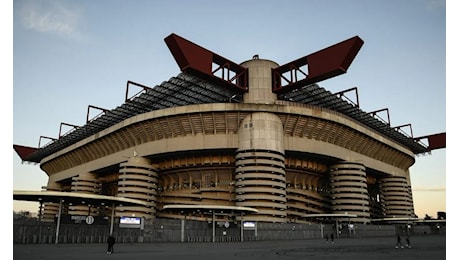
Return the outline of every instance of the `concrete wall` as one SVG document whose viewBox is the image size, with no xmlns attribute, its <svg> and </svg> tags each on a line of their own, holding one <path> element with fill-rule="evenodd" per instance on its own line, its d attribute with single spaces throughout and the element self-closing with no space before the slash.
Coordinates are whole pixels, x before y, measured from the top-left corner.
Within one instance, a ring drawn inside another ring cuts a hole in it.
<svg viewBox="0 0 460 260">
<path fill-rule="evenodd" d="M 262 223 L 257 223 L 257 230 L 243 230 L 243 241 L 266 240 L 321 239 L 326 235 L 334 234 L 335 238 L 355 238 L 385 236 L 393 236 L 397 233 L 403 234 L 407 232 L 403 226 L 385 225 L 355 225 L 353 231 L 342 229 L 339 236 L 336 235 L 337 229 L 331 224 L 322 225 L 318 224 L 274 223 Z M 145 226 L 144 230 L 114 226 L 114 234 L 118 243 L 186 242 L 212 242 L 212 224 L 208 222 L 189 220 L 185 220 L 182 227 L 182 220 L 174 219 L 156 219 L 154 224 Z M 50 244 L 55 243 L 56 225 L 52 223 L 41 223 L 34 221 L 15 221 L 13 227 L 13 243 L 26 244 L 33 244 L 37 243 Z M 105 243 L 110 229 L 108 225 L 65 224 L 60 226 L 58 243 Z M 229 222 L 230 226 L 226 228 L 220 223 L 216 223 L 215 234 L 215 242 L 236 242 L 241 241 L 241 231 L 239 222 Z M 410 231 L 410 235 L 446 234 L 445 224 L 438 228 L 434 225 L 414 225 Z"/>
</svg>

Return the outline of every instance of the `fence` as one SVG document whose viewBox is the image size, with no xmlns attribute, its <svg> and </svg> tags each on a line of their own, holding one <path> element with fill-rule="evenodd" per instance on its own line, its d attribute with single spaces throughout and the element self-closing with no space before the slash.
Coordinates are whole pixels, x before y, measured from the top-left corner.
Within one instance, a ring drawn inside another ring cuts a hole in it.
<svg viewBox="0 0 460 260">
<path fill-rule="evenodd" d="M 241 229 L 241 222 L 232 222 L 228 223 L 216 222 L 213 235 L 212 223 L 193 220 L 167 219 L 155 219 L 153 224 L 146 224 L 142 230 L 138 228 L 125 228 L 114 225 L 114 233 L 117 243 L 141 243 L 164 242 L 213 242 L 229 242 L 263 240 L 288 240 L 322 238 L 326 235 L 333 234 L 338 238 L 348 238 L 393 236 L 397 233 L 408 232 L 412 235 L 445 234 L 445 225 L 414 225 L 409 229 L 404 225 L 356 225 L 352 227 L 345 225 L 337 227 L 332 224 L 323 225 L 319 224 L 273 223 L 258 223 L 253 227 Z M 56 223 L 30 221 L 13 221 L 13 243 L 29 244 L 42 243 L 56 243 Z M 58 243 L 105 243 L 110 230 L 109 225 L 90 225 L 83 223 L 79 224 L 60 224 Z"/>
</svg>

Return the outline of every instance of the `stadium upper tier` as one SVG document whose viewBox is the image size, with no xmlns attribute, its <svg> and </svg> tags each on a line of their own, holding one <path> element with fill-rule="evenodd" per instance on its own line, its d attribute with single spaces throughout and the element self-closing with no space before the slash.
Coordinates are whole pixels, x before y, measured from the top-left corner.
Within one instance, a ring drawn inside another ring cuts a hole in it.
<svg viewBox="0 0 460 260">
<path fill-rule="evenodd" d="M 242 102 L 242 94 L 220 85 L 185 73 L 181 73 L 152 88 L 147 88 L 141 93 L 129 99 L 121 105 L 111 110 L 104 111 L 100 116 L 91 120 L 86 124 L 71 131 L 56 140 L 36 149 L 24 157 L 23 161 L 38 163 L 44 158 L 73 144 L 136 115 L 156 110 L 193 104 Z M 316 84 L 310 84 L 292 91 L 278 95 L 278 100 L 311 105 L 338 112 L 388 137 L 409 149 L 416 154 L 429 152 L 428 147 L 373 116 L 347 101 Z"/>
</svg>

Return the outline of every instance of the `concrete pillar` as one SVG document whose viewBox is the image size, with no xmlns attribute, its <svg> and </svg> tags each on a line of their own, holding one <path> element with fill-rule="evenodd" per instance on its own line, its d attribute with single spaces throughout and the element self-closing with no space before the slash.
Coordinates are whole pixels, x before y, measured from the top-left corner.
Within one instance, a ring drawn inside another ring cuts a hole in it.
<svg viewBox="0 0 460 260">
<path fill-rule="evenodd" d="M 414 208 L 413 204 L 411 188 L 407 180 L 404 176 L 389 176 L 380 179 L 379 181 L 380 199 L 383 206 L 384 217 L 388 218 L 393 217 L 414 217 Z"/>
<path fill-rule="evenodd" d="M 341 221 L 362 222 L 360 223 L 369 222 L 370 218 L 369 198 L 367 186 L 366 173 L 365 166 L 359 163 L 349 162 L 343 162 L 330 166 L 330 187 L 331 191 L 332 213 L 339 214 L 350 214 L 357 215 L 357 218 L 345 219 L 339 220 Z"/>
<path fill-rule="evenodd" d="M 126 216 L 143 217 L 146 219 L 151 219 L 155 217 L 156 207 L 156 200 L 158 179 L 158 175 L 156 169 L 147 158 L 134 156 L 130 158 L 125 162 L 120 164 L 118 184 L 118 191 L 117 196 L 122 197 L 136 199 L 146 201 L 150 206 L 121 206 L 117 207 L 117 216 Z"/>
<path fill-rule="evenodd" d="M 272 68 L 278 67 L 279 65 L 273 61 L 261 59 L 253 59 L 239 64 L 243 67 L 248 68 L 248 85 L 249 89 L 248 93 L 245 93 L 243 97 L 245 103 L 269 104 L 273 104 L 277 98 L 277 95 L 272 92 Z"/>
<path fill-rule="evenodd" d="M 84 193 L 89 194 L 100 194 L 100 183 L 97 178 L 96 174 L 90 173 L 86 173 L 82 173 L 72 178 L 71 189 L 72 192 Z M 69 215 L 77 215 L 84 216 L 89 215 L 94 216 L 98 215 L 97 208 L 98 205 L 70 205 L 69 208 Z"/>
<path fill-rule="evenodd" d="M 45 222 L 54 222 L 57 215 L 58 215 L 59 209 L 59 203 L 48 202 L 44 202 L 42 208 L 42 221 Z M 62 191 L 62 188 L 60 184 L 53 182 L 48 182 L 47 186 L 41 188 L 47 191 Z"/>
<path fill-rule="evenodd" d="M 251 220 L 272 222 L 286 222 L 286 181 L 284 147 L 284 134 L 282 122 L 276 115 L 270 113 L 260 112 L 249 114 L 242 122 L 238 133 L 239 139 L 239 146 L 236 153 L 235 193 L 236 203 L 237 206 L 253 207 L 258 209 L 258 214 L 249 214 L 245 216 L 245 220 Z"/>
</svg>

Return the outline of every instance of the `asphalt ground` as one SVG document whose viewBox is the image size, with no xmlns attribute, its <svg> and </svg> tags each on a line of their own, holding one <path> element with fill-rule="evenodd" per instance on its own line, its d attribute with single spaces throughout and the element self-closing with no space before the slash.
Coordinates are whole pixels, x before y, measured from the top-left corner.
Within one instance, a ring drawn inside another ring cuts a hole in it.
<svg viewBox="0 0 460 260">
<path fill-rule="evenodd" d="M 368 238 L 353 238 L 335 239 L 333 244 L 322 239 L 263 241 L 220 243 L 148 243 L 114 244 L 114 254 L 106 255 L 107 244 L 13 244 L 13 260 L 30 260 L 34 259 L 45 260 L 74 260 L 110 259 L 149 260 L 155 259 L 208 260 L 216 259 L 220 260 L 235 259 L 265 260 L 278 259 L 306 259 L 310 260 L 321 259 L 342 259 L 367 260 L 378 259 L 403 260 L 455 259 L 459 255 L 446 255 L 446 235 L 431 235 L 427 236 L 417 236 L 411 237 L 411 248 L 395 248 L 396 237 Z M 401 240 L 405 242 L 405 236 Z"/>
</svg>

